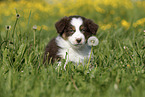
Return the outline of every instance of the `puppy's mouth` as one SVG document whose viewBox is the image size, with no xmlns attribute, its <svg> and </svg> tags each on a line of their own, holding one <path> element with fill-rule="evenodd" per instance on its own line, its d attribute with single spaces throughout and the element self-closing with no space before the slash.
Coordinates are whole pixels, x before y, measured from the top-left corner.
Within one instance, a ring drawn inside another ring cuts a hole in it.
<svg viewBox="0 0 145 97">
<path fill-rule="evenodd" d="M 70 44 L 75 47 L 80 47 L 84 45 L 83 43 L 72 44 L 72 43 Z"/>
<path fill-rule="evenodd" d="M 71 44 L 75 46 L 80 46 L 84 44 L 80 43 L 77 43 L 79 44 Z"/>
</svg>

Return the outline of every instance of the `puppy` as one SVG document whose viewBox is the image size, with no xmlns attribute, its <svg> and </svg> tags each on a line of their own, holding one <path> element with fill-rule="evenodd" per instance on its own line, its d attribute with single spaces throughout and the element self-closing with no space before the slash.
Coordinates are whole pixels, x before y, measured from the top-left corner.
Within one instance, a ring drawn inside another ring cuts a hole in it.
<svg viewBox="0 0 145 97">
<path fill-rule="evenodd" d="M 78 64 L 80 63 L 84 64 L 84 62 L 88 60 L 90 56 L 91 52 L 91 48 L 87 43 L 88 38 L 93 35 L 96 35 L 96 33 L 98 29 L 98 25 L 96 24 L 91 20 L 81 16 L 68 16 L 70 17 L 65 17 L 60 20 L 61 21 L 56 22 L 55 26 L 58 34 L 60 34 L 55 38 L 54 38 L 50 41 L 46 47 L 44 57 L 43 63 L 45 63 L 47 59 L 47 61 L 52 63 L 56 61 L 59 61 L 59 63 L 61 59 L 66 59 L 66 63 L 64 64 L 67 64 L 67 62 L 71 61 Z"/>
</svg>

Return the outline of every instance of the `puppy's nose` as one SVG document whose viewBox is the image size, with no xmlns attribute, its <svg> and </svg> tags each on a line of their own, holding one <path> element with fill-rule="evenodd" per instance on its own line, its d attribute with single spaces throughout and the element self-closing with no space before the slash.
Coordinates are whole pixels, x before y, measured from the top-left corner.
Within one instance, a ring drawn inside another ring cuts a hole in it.
<svg viewBox="0 0 145 97">
<path fill-rule="evenodd" d="M 76 39 L 77 43 L 80 43 L 82 39 L 80 38 L 78 38 Z"/>
</svg>

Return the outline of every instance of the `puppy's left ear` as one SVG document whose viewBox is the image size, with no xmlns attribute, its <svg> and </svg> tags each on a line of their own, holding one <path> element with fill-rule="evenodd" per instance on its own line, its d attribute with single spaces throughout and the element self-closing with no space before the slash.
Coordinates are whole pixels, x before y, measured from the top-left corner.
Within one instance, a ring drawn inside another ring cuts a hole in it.
<svg viewBox="0 0 145 97">
<path fill-rule="evenodd" d="M 90 32 L 94 35 L 96 35 L 97 29 L 98 31 L 99 26 L 92 21 L 93 20 L 87 19 L 86 18 L 85 23 L 88 28 L 89 32 Z"/>
<path fill-rule="evenodd" d="M 62 34 L 63 33 L 65 28 L 68 24 L 69 18 L 67 17 L 63 17 L 60 21 L 56 22 L 55 26 L 57 31 L 61 36 Z"/>
</svg>

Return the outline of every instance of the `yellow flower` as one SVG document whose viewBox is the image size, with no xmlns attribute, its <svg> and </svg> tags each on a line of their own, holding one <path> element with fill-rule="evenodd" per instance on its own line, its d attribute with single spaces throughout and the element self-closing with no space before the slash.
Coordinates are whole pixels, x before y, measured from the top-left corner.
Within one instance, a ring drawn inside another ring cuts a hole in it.
<svg viewBox="0 0 145 97">
<path fill-rule="evenodd" d="M 133 27 L 138 27 L 136 26 L 142 25 L 142 27 L 145 23 L 145 18 L 144 18 L 137 20 L 134 24 L 133 22 Z"/>
<path fill-rule="evenodd" d="M 129 24 L 126 20 L 122 20 L 121 23 L 122 26 L 126 28 L 129 28 L 130 26 L 130 22 Z"/>
</svg>

